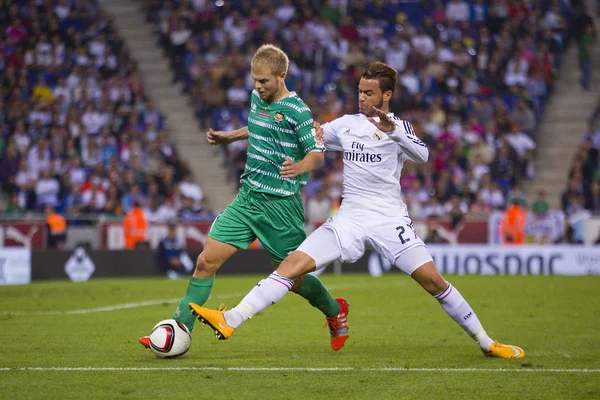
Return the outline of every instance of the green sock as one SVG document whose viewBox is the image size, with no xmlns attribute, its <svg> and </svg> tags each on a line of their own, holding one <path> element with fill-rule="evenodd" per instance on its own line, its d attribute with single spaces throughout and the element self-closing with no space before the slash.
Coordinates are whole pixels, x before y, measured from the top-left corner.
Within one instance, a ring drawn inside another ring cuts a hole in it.
<svg viewBox="0 0 600 400">
<path fill-rule="evenodd" d="M 309 301 L 312 306 L 320 310 L 326 317 L 331 318 L 337 315 L 340 311 L 340 305 L 332 296 L 319 279 L 312 275 L 308 274 L 305 275 L 303 284 L 298 293 L 302 297 Z"/>
<path fill-rule="evenodd" d="M 185 296 L 181 299 L 173 316 L 174 319 L 183 323 L 191 332 L 196 318 L 192 315 L 188 305 L 191 302 L 201 305 L 205 303 L 209 296 L 214 282 L 215 277 L 207 278 L 200 278 L 192 277 L 189 283 Z"/>
</svg>

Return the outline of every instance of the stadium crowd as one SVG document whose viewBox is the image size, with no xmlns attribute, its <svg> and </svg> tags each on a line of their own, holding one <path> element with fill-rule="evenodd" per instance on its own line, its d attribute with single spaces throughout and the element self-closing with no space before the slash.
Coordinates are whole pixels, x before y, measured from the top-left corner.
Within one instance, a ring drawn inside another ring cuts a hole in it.
<svg viewBox="0 0 600 400">
<path fill-rule="evenodd" d="M 0 71 L 2 75 L 2 95 L 0 102 L 0 184 L 9 201 L 3 216 L 21 216 L 25 213 L 41 213 L 50 205 L 73 222 L 83 215 L 103 215 L 107 217 L 122 217 L 137 203 L 146 208 L 149 220 L 174 218 L 178 216 L 189 219 L 211 218 L 210 213 L 200 213 L 203 197 L 201 189 L 193 181 L 186 163 L 180 159 L 165 130 L 163 115 L 145 95 L 136 64 L 105 13 L 99 7 L 97 1 L 21 1 L 2 2 L 0 6 Z"/>
<path fill-rule="evenodd" d="M 590 118 L 588 128 L 582 137 L 581 143 L 573 158 L 572 165 L 568 174 L 568 182 L 561 199 L 561 207 L 567 218 L 568 223 L 572 228 L 575 241 L 583 242 L 583 222 L 588 219 L 594 214 L 600 213 L 600 114 L 600 98 L 593 114 Z"/>
<path fill-rule="evenodd" d="M 190 94 L 201 126 L 225 130 L 235 129 L 244 125 L 252 82 L 249 76 L 249 59 L 260 44 L 268 42 L 281 46 L 291 57 L 287 85 L 304 99 L 314 112 L 316 121 L 326 122 L 346 113 L 356 113 L 356 83 L 366 61 L 383 60 L 399 71 L 399 82 L 391 107 L 399 115 L 412 122 L 417 133 L 430 147 L 430 162 L 421 166 L 406 164 L 402 179 L 403 192 L 411 216 L 433 218 L 447 215 L 454 208 L 484 217 L 492 210 L 503 209 L 511 196 L 520 195 L 517 184 L 534 176 L 532 157 L 536 147 L 536 125 L 552 87 L 569 31 L 569 22 L 573 13 L 569 2 L 558 0 L 532 2 L 523 0 L 467 1 L 463 0 L 408 2 L 379 0 L 350 2 L 340 1 L 283 0 L 275 7 L 267 0 L 214 2 L 198 0 L 184 1 L 145 0 L 147 19 L 154 24 L 165 52 L 170 55 L 175 81 L 182 81 L 185 92 Z M 315 174 L 304 190 L 309 219 L 323 220 L 341 196 L 341 157 L 331 152 L 324 168 Z M 243 170 L 246 148 L 244 143 L 235 143 L 223 148 L 232 181 L 237 179 Z"/>
<path fill-rule="evenodd" d="M 461 213 L 485 217 L 492 211 L 506 208 L 508 199 L 522 196 L 520 184 L 534 176 L 532 160 L 536 145 L 536 127 L 560 63 L 576 2 L 557 0 L 433 1 L 407 2 L 379 0 L 350 2 L 342 1 L 283 0 L 275 8 L 270 1 L 143 0 L 148 21 L 152 22 L 173 68 L 173 81 L 180 81 L 191 98 L 201 127 L 229 130 L 245 125 L 251 85 L 248 63 L 257 46 L 268 41 L 282 47 L 291 57 L 287 85 L 302 96 L 321 123 L 346 113 L 356 113 L 356 83 L 366 61 L 381 59 L 399 70 L 399 81 L 391 107 L 397 114 L 412 122 L 418 134 L 431 150 L 430 162 L 423 165 L 406 164 L 401 183 L 410 214 L 416 218 L 434 218 Z M 151 220 L 212 220 L 214 215 L 204 203 L 203 193 L 169 139 L 162 114 L 145 95 L 136 64 L 96 1 L 78 2 L 63 0 L 40 2 L 23 0 L 0 4 L 2 95 L 0 102 L 0 184 L 10 200 L 5 215 L 44 211 L 49 204 L 71 219 L 87 213 L 121 217 L 137 203 L 144 207 Z M 325 166 L 315 174 L 305 188 L 308 221 L 323 221 L 338 206 L 342 184 L 342 160 L 337 153 L 327 153 Z M 245 165 L 246 143 L 238 141 L 222 149 L 231 180 L 237 181 Z"/>
</svg>

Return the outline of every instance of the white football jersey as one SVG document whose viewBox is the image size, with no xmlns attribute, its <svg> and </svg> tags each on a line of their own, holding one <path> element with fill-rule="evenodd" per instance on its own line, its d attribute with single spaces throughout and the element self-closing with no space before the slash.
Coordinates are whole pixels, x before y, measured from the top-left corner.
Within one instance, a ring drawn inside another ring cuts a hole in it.
<svg viewBox="0 0 600 400">
<path fill-rule="evenodd" d="M 417 162 L 426 162 L 429 156 L 429 152 L 425 144 L 417 138 L 410 123 L 402 120 L 389 113 L 396 125 L 395 132 L 383 133 L 362 114 L 345 115 L 323 126 L 326 151 L 343 151 L 344 170 L 343 199 L 341 209 L 350 207 L 354 210 L 366 210 L 373 211 L 386 215 L 400 212 L 404 217 L 408 215 L 406 206 L 401 197 L 400 177 L 403 164 L 407 159 Z"/>
</svg>

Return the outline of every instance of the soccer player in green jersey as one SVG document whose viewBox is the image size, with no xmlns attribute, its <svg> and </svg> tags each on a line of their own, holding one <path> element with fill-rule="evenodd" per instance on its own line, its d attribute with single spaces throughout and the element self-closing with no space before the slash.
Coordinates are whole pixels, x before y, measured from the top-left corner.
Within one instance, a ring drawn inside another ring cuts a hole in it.
<svg viewBox="0 0 600 400">
<path fill-rule="evenodd" d="M 203 251 L 197 258 L 196 267 L 185 294 L 172 317 L 192 330 L 195 319 L 188 307 L 189 303 L 204 304 L 208 298 L 214 282 L 215 274 L 225 261 L 240 249 L 246 249 L 255 239 L 259 240 L 269 253 L 274 269 L 278 266 L 287 255 L 295 250 L 305 239 L 303 206 L 300 190 L 307 180 L 309 172 L 320 167 L 324 160 L 324 145 L 316 140 L 314 123 L 311 111 L 296 93 L 288 91 L 284 81 L 287 73 L 289 61 L 287 55 L 280 49 L 271 45 L 264 45 L 258 49 L 251 62 L 251 74 L 255 89 L 252 93 L 247 127 L 230 132 L 208 130 L 207 138 L 210 144 L 226 144 L 236 140 L 248 138 L 248 149 L 246 166 L 241 178 L 241 188 L 236 198 L 215 220 L 209 232 Z M 296 281 L 292 289 L 325 315 L 329 326 L 332 349 L 337 350 L 342 347 L 348 335 L 347 321 L 348 303 L 342 298 L 333 298 L 317 277 L 307 274 Z M 149 347 L 149 337 L 139 338 L 144 346 Z"/>
</svg>

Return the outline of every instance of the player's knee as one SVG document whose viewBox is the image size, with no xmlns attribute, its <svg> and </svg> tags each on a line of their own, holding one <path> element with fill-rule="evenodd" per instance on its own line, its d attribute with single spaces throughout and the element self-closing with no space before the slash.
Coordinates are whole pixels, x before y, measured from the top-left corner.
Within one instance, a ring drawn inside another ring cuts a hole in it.
<svg viewBox="0 0 600 400">
<path fill-rule="evenodd" d="M 315 269 L 314 262 L 309 256 L 301 252 L 295 251 L 288 256 L 279 266 L 276 271 L 279 275 L 285 277 L 289 279 L 296 279 L 307 273 Z"/>
<path fill-rule="evenodd" d="M 206 257 L 204 253 L 202 253 L 197 257 L 196 264 L 196 273 L 208 274 L 210 276 L 214 275 L 219 268 L 220 267 L 219 263 L 214 260 L 211 260 Z"/>
</svg>

